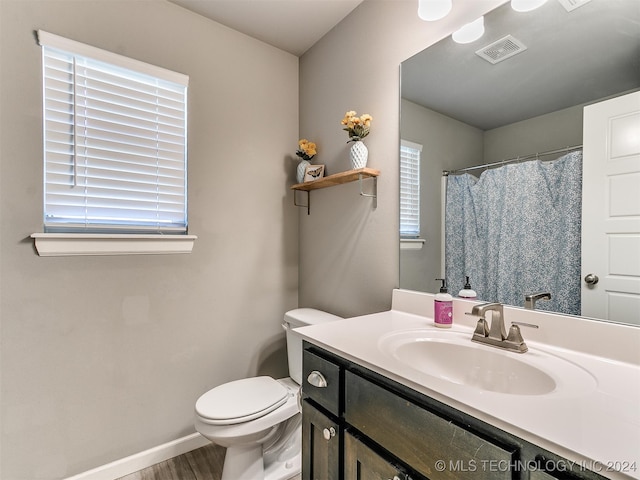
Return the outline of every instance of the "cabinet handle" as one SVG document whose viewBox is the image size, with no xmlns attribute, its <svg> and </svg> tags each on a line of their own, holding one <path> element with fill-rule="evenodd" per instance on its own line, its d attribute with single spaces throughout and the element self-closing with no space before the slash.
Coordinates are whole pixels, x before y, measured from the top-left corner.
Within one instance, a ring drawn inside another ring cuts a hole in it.
<svg viewBox="0 0 640 480">
<path fill-rule="evenodd" d="M 328 441 L 335 436 L 336 432 L 334 427 L 330 427 L 328 428 L 324 428 L 323 431 L 323 435 L 324 439 Z"/>
<path fill-rule="evenodd" d="M 319 372 L 314 370 L 309 374 L 307 379 L 308 383 L 314 386 L 319 388 L 323 388 L 327 387 L 328 384 L 326 379 L 323 375 L 323 374 Z"/>
</svg>

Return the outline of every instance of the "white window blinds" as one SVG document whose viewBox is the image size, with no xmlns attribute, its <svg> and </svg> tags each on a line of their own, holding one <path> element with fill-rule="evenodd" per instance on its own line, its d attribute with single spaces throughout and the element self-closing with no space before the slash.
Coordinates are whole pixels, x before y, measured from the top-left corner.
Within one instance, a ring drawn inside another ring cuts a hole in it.
<svg viewBox="0 0 640 480">
<path fill-rule="evenodd" d="M 420 234 L 420 158 L 422 149 L 422 145 L 402 140 L 400 151 L 400 233 L 401 237 L 418 237 Z"/>
<path fill-rule="evenodd" d="M 173 72 L 44 32 L 39 30 L 38 35 L 43 55 L 44 181 L 44 230 L 51 232 L 139 232 L 182 233 L 187 231 L 186 134 L 187 76 Z"/>
</svg>

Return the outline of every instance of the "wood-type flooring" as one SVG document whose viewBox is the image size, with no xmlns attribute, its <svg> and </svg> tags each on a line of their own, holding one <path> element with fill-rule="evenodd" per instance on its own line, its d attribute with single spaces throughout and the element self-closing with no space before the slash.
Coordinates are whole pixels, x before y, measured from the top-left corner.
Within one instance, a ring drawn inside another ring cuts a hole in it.
<svg viewBox="0 0 640 480">
<path fill-rule="evenodd" d="M 122 477 L 117 480 L 220 480 L 223 466 L 225 452 L 225 448 L 212 444 L 206 446 L 167 460 L 146 468 L 140 471 Z"/>
<path fill-rule="evenodd" d="M 212 444 L 206 446 L 167 460 L 134 473 L 125 476 L 116 480 L 221 480 L 222 468 L 224 460 L 225 448 Z M 300 475 L 291 480 L 301 480 Z"/>
</svg>

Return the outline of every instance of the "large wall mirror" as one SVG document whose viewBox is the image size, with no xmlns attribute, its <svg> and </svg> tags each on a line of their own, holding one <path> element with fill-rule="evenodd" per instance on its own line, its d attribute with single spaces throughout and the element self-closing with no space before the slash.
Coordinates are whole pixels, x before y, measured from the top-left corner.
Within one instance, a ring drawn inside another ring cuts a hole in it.
<svg viewBox="0 0 640 480">
<path fill-rule="evenodd" d="M 446 276 L 450 293 L 455 295 L 464 287 L 466 275 L 482 301 L 494 301 L 524 307 L 526 294 L 551 292 L 551 298 L 537 301 L 537 309 L 640 325 L 640 176 L 640 156 L 634 151 L 631 173 L 624 178 L 630 192 L 624 210 L 635 221 L 635 231 L 625 237 L 622 276 L 626 278 L 630 287 L 619 295 L 607 295 L 607 307 L 585 310 L 584 289 L 597 290 L 601 285 L 590 283 L 581 269 L 590 254 L 583 252 L 583 218 L 590 219 L 589 203 L 581 201 L 584 188 L 582 174 L 584 108 L 614 98 L 628 98 L 640 112 L 640 4 L 637 0 L 548 0 L 542 7 L 530 12 L 515 12 L 508 1 L 484 16 L 484 34 L 472 43 L 461 44 L 448 37 L 401 63 L 401 183 L 400 288 L 434 293 L 441 284 L 434 279 Z M 482 243 L 480 260 L 467 257 L 468 251 L 481 251 L 475 241 Z M 541 274 L 548 263 L 557 270 Z M 627 311 L 614 319 L 611 311 Z M 530 198 L 534 190 L 538 196 L 535 201 Z M 410 186 L 418 178 L 419 187 Z"/>
</svg>

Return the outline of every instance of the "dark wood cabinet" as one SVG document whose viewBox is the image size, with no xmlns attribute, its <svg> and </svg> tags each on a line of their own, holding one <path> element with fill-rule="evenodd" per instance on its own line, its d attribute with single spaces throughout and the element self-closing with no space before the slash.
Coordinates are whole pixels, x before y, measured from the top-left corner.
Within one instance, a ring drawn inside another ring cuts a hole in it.
<svg viewBox="0 0 640 480">
<path fill-rule="evenodd" d="M 354 373 L 347 371 L 345 375 L 345 419 L 347 424 L 354 427 L 383 448 L 410 466 L 414 470 L 432 480 L 462 480 L 466 479 L 491 480 L 510 480 L 512 476 L 509 468 L 497 469 L 489 469 L 477 468 L 476 459 L 480 458 L 496 465 L 510 465 L 517 447 L 513 446 L 508 450 L 500 447 L 445 418 L 441 417 Z"/>
<path fill-rule="evenodd" d="M 393 464 L 385 457 L 366 445 L 360 440 L 348 432 L 344 436 L 344 447 L 345 451 L 344 464 L 344 480 L 411 480 L 410 476 L 401 468 Z"/>
<path fill-rule="evenodd" d="M 324 410 L 337 417 L 341 415 L 340 405 L 342 369 L 340 365 L 318 355 L 306 349 L 303 353 L 303 390 L 305 397 L 313 401 Z"/>
<path fill-rule="evenodd" d="M 493 426 L 312 344 L 305 341 L 303 368 L 303 437 L 302 476 L 303 480 L 586 480 L 607 480 L 603 476 Z"/>
<path fill-rule="evenodd" d="M 302 480 L 340 480 L 341 434 L 339 424 L 320 411 L 307 401 L 303 401 L 302 410 L 302 447 L 303 451 L 302 460 Z"/>
<path fill-rule="evenodd" d="M 547 473 L 540 471 L 532 471 L 529 480 L 558 480 L 558 477 L 553 476 Z"/>
</svg>

